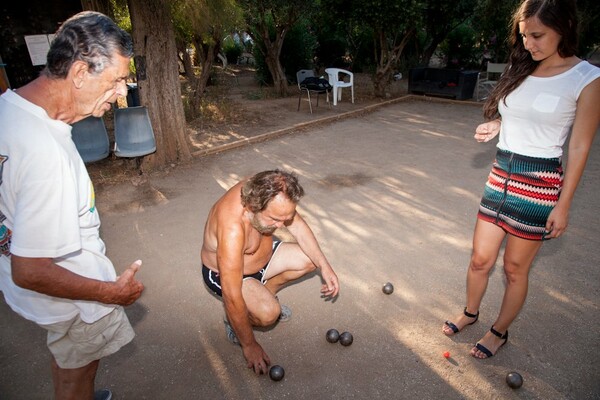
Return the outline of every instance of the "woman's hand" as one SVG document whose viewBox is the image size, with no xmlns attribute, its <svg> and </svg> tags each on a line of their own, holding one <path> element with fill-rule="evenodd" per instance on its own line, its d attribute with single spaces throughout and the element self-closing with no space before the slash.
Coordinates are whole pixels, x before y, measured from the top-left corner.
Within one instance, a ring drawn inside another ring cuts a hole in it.
<svg viewBox="0 0 600 400">
<path fill-rule="evenodd" d="M 498 119 L 491 121 L 481 124 L 476 128 L 476 132 L 474 136 L 475 140 L 479 142 L 487 142 L 489 141 L 499 134 L 500 131 L 501 121 Z"/>
</svg>

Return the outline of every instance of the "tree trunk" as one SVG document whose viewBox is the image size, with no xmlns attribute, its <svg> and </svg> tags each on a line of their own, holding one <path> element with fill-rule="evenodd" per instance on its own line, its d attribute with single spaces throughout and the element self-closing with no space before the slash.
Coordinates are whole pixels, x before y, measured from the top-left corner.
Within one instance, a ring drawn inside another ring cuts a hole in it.
<svg viewBox="0 0 600 400">
<path fill-rule="evenodd" d="M 376 43 L 379 49 L 379 55 L 375 50 L 375 55 L 377 64 L 375 73 L 373 77 L 374 93 L 377 97 L 386 97 L 387 89 L 392 79 L 394 65 L 400 57 L 407 43 L 414 33 L 414 27 L 412 29 L 404 33 L 399 44 L 394 44 L 394 47 L 390 49 L 385 31 L 380 31 L 377 36 Z"/>
<path fill-rule="evenodd" d="M 110 0 L 81 0 L 82 8 L 84 10 L 96 11 L 108 16 L 114 19 L 114 14 L 110 5 Z"/>
<path fill-rule="evenodd" d="M 134 45 L 137 80 L 141 104 L 147 106 L 155 135 L 157 149 L 156 153 L 144 158 L 143 165 L 147 167 L 160 167 L 180 161 L 186 161 L 192 158 L 187 142 L 187 132 L 181 93 L 178 70 L 176 42 L 168 8 L 163 0 L 128 0 Z"/>
<path fill-rule="evenodd" d="M 429 66 L 429 64 L 434 53 L 441 41 L 434 40 L 426 47 L 421 56 L 420 64 L 425 67 Z"/>
<path fill-rule="evenodd" d="M 288 88 L 287 79 L 284 72 L 278 59 L 273 59 L 273 56 L 267 55 L 265 61 L 268 67 L 273 79 L 274 87 L 279 95 L 282 97 L 286 97 L 288 94 Z"/>
<path fill-rule="evenodd" d="M 210 77 L 215 58 L 219 50 L 219 46 L 201 44 L 199 40 L 195 40 L 196 50 L 200 60 L 201 66 L 201 70 L 200 75 L 191 82 L 192 92 L 191 94 L 190 105 L 192 117 L 198 116 L 202 99 Z"/>
<path fill-rule="evenodd" d="M 274 87 L 281 97 L 286 97 L 288 94 L 288 85 L 287 80 L 279 59 L 281 52 L 286 32 L 285 30 L 277 33 L 274 41 L 271 41 L 267 28 L 265 27 L 261 30 L 262 34 L 260 37 L 253 37 L 253 40 L 262 40 L 266 54 L 264 54 L 265 58 L 265 62 L 272 76 Z"/>
<path fill-rule="evenodd" d="M 182 55 L 179 57 L 184 69 L 184 74 L 188 80 L 188 81 L 192 82 L 195 75 L 193 63 L 192 58 L 188 52 L 186 43 L 182 41 L 183 42 L 177 43 L 177 51 Z"/>
</svg>

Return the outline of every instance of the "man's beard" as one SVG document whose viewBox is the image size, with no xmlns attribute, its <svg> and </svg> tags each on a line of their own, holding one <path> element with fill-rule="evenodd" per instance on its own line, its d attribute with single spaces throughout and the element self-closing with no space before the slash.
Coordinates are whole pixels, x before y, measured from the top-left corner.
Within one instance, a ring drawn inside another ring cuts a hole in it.
<svg viewBox="0 0 600 400">
<path fill-rule="evenodd" d="M 251 221 L 251 225 L 260 233 L 266 235 L 274 234 L 273 233 L 277 228 L 278 227 L 272 226 L 264 226 L 260 224 L 256 215 L 254 215 Z"/>
</svg>

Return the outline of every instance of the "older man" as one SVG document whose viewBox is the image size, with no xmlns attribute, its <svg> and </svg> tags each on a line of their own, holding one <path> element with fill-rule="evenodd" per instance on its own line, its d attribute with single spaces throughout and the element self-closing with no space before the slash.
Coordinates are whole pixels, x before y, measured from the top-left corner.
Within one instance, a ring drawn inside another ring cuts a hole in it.
<svg viewBox="0 0 600 400">
<path fill-rule="evenodd" d="M 291 315 L 289 310 L 280 304 L 275 295 L 284 285 L 297 279 L 318 268 L 324 283 L 320 292 L 326 297 L 336 297 L 339 290 L 338 278 L 320 248 L 312 231 L 295 208 L 305 192 L 294 175 L 283 171 L 275 170 L 261 172 L 248 179 L 241 181 L 226 192 L 211 209 L 204 229 L 204 240 L 201 252 L 204 281 L 211 290 L 223 299 L 226 314 L 225 325 L 230 341 L 240 344 L 248 366 L 258 374 L 267 372 L 270 361 L 269 357 L 254 337 L 252 326 L 269 326 L 281 318 L 288 319 Z M 272 235 L 276 229 L 286 227 L 298 243 L 285 243 L 274 241 Z"/>
<path fill-rule="evenodd" d="M 71 124 L 91 115 L 101 117 L 119 97 L 126 95 L 126 81 L 132 49 L 132 39 L 107 17 L 99 13 L 83 12 L 66 21 L 56 34 L 47 57 L 47 65 L 40 76 L 28 84 L 14 91 L 7 91 L 0 98 L 0 251 L 0 288 L 8 304 L 15 312 L 48 330 L 48 346 L 52 354 L 52 373 L 56 399 L 110 399 L 112 395 L 108 389 L 94 393 L 94 380 L 100 359 L 113 353 L 132 340 L 134 333 L 122 306 L 132 304 L 141 294 L 144 286 L 134 278 L 142 262 L 138 260 L 117 277 L 112 263 L 105 255 L 105 247 L 99 235 L 100 222 L 95 205 L 94 190 L 84 165 L 71 138 Z"/>
</svg>

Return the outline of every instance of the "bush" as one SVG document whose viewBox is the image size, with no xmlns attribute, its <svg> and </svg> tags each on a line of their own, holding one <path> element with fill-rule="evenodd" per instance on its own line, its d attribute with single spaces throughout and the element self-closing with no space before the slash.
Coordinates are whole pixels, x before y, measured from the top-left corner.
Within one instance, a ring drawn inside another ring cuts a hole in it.
<svg viewBox="0 0 600 400">
<path fill-rule="evenodd" d="M 296 72 L 301 69 L 309 69 L 313 67 L 313 61 L 317 44 L 317 40 L 315 35 L 310 26 L 309 20 L 305 19 L 301 19 L 286 35 L 282 49 L 280 60 L 285 73 L 289 80 L 295 82 L 296 78 Z"/>
<path fill-rule="evenodd" d="M 236 64 L 244 49 L 242 45 L 232 38 L 232 36 L 227 36 L 224 40 L 222 46 L 222 52 L 226 58 L 229 64 Z"/>
<path fill-rule="evenodd" d="M 344 40 L 336 38 L 324 38 L 319 40 L 319 45 L 316 51 L 316 55 L 319 65 L 326 68 L 330 67 L 347 69 L 349 65 L 345 62 L 344 57 L 346 54 L 346 44 Z"/>
<path fill-rule="evenodd" d="M 449 34 L 445 40 L 441 44 L 439 48 L 445 59 L 447 68 L 461 69 L 470 68 L 479 68 L 482 55 L 482 51 L 477 45 L 477 34 L 471 25 L 467 22 L 460 25 Z"/>
</svg>

